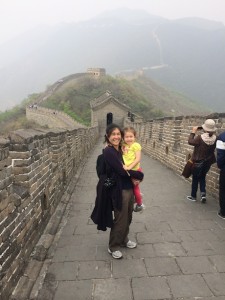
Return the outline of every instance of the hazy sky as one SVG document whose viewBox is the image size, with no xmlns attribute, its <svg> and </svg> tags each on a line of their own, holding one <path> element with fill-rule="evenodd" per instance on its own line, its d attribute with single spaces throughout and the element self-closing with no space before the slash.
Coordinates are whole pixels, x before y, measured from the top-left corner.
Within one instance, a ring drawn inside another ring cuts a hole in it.
<svg viewBox="0 0 225 300">
<path fill-rule="evenodd" d="M 122 7 L 127 7 L 133 9 L 142 9 L 152 14 L 164 17 L 170 19 L 195 16 L 213 20 L 222 21 L 225 25 L 225 0 L 0 0 L 0 43 L 22 32 L 41 24 L 53 25 L 62 22 L 75 22 L 89 19 L 106 10 L 110 10 Z"/>
</svg>

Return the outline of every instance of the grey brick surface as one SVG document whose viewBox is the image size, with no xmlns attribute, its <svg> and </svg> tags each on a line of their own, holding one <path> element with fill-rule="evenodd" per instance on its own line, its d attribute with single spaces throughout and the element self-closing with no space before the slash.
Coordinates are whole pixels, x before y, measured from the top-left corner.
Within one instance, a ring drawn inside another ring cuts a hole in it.
<svg viewBox="0 0 225 300">
<path fill-rule="evenodd" d="M 96 300 L 103 300 L 101 299 L 108 300 L 116 300 L 120 299 L 127 300 L 132 300 L 132 293 L 130 281 L 128 278 L 122 278 L 118 279 L 112 278 L 108 278 L 110 279 L 103 279 L 93 280 L 93 287 L 94 285 L 93 294 L 93 299 Z"/>
<path fill-rule="evenodd" d="M 225 295 L 225 273 L 215 273 L 213 274 L 203 274 L 203 277 L 215 296 L 220 296 Z"/>
<path fill-rule="evenodd" d="M 38 278 L 36 266 L 32 274 L 32 267 L 37 265 L 33 262 L 30 266 L 27 273 L 21 278 L 21 287 L 17 287 L 17 292 L 22 291 L 20 300 L 119 300 L 160 300 L 164 299 L 179 300 L 225 300 L 225 221 L 217 218 L 218 202 L 208 194 L 206 205 L 198 201 L 193 203 L 186 200 L 186 195 L 190 194 L 190 184 L 157 161 L 143 155 L 142 162 L 145 178 L 140 187 L 143 194 L 146 207 L 143 213 L 134 213 L 130 231 L 130 238 L 138 243 L 138 247 L 134 249 L 121 248 L 123 259 L 115 260 L 107 251 L 108 246 L 109 230 L 105 232 L 98 231 L 95 224 L 91 221 L 90 216 L 95 202 L 97 178 L 95 170 L 96 157 L 101 151 L 102 145 L 101 141 L 89 155 L 68 204 L 57 233 L 50 249 L 49 258 L 45 268 L 41 271 Z M 30 284 L 37 276 L 30 298 L 27 296 L 32 288 Z M 26 282 L 30 282 L 28 286 L 26 291 Z"/>
<path fill-rule="evenodd" d="M 78 263 L 80 264 L 79 265 L 78 280 L 85 279 L 93 279 L 93 278 L 97 279 L 106 278 L 110 278 L 111 276 L 111 262 L 109 261 L 82 261 Z"/>
<path fill-rule="evenodd" d="M 59 281 L 62 280 L 67 281 L 76 280 L 78 276 L 78 271 L 79 263 L 77 262 L 61 262 L 59 263 L 52 263 L 50 267 L 49 266 L 48 274 L 51 278 L 51 280 Z"/>
<path fill-rule="evenodd" d="M 202 297 L 213 296 L 213 295 L 209 288 L 204 280 L 201 275 L 197 274 L 198 275 L 172 275 L 168 277 L 168 283 L 171 289 L 172 293 L 175 298 L 182 297 Z"/>
<path fill-rule="evenodd" d="M 198 256 L 196 257 L 180 257 L 176 258 L 178 264 L 181 269 L 183 274 L 194 274 L 201 273 L 199 274 L 206 273 L 211 273 L 215 272 L 215 269 L 213 265 L 208 258 L 209 257 L 203 256 Z"/>
<path fill-rule="evenodd" d="M 113 259 L 112 268 L 112 274 L 114 278 L 127 277 L 142 277 L 147 276 L 147 272 L 146 267 L 144 261 L 144 259 L 124 259 L 120 261 L 114 260 Z"/>
<path fill-rule="evenodd" d="M 154 248 L 157 256 L 173 256 L 171 257 L 180 256 L 186 256 L 186 253 L 184 249 L 180 243 L 171 243 L 165 242 L 163 243 L 158 243 L 154 244 Z"/>
<path fill-rule="evenodd" d="M 217 270 L 219 272 L 224 272 L 225 274 L 225 255 L 217 255 L 213 256 L 210 256 L 209 259 L 213 264 L 216 271 Z"/>
<path fill-rule="evenodd" d="M 54 298 L 54 300 L 74 300 L 78 299 L 91 300 L 92 298 L 92 286 L 91 281 L 87 280 L 83 281 L 63 281 L 59 282 Z"/>
<path fill-rule="evenodd" d="M 147 269 L 149 276 L 159 276 L 176 274 L 180 274 L 181 272 L 181 271 L 175 259 L 176 258 L 159 257 L 161 258 L 158 257 L 154 258 L 145 258 L 145 261 Z"/>
<path fill-rule="evenodd" d="M 166 278 L 160 277 L 143 277 L 141 278 L 134 278 L 132 281 L 132 286 L 134 297 L 135 300 L 156 299 L 171 299 L 172 297 L 169 286 L 168 286 Z"/>
</svg>

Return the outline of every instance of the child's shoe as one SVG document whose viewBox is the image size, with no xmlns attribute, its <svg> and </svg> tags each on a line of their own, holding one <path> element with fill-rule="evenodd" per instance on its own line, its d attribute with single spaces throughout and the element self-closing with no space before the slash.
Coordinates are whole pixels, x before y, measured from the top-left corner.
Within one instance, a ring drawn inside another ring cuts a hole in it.
<svg viewBox="0 0 225 300">
<path fill-rule="evenodd" d="M 140 205 L 136 204 L 134 208 L 134 212 L 142 212 L 145 208 L 146 207 L 142 204 Z"/>
</svg>

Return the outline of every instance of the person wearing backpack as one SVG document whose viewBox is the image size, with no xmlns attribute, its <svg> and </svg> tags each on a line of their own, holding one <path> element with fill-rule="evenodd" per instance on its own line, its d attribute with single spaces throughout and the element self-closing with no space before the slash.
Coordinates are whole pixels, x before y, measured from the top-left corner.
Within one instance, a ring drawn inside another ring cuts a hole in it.
<svg viewBox="0 0 225 300">
<path fill-rule="evenodd" d="M 107 145 L 103 151 L 105 166 L 102 165 L 102 169 L 106 168 L 106 172 L 99 170 L 100 177 L 97 186 L 97 194 L 94 209 L 90 217 L 97 226 L 98 230 L 106 230 L 106 227 L 111 228 L 110 232 L 108 249 L 108 253 L 112 255 L 113 258 L 118 259 L 122 258 L 123 255 L 121 251 L 121 247 L 126 247 L 131 249 L 137 247 L 137 243 L 133 241 L 129 240 L 128 233 L 129 235 L 129 228 L 132 220 L 133 206 L 134 202 L 133 185 L 131 179 L 131 177 L 141 181 L 144 175 L 141 171 L 136 171 L 132 170 L 128 171 L 124 170 L 121 147 L 122 135 L 122 129 L 117 125 L 112 123 L 106 128 L 105 141 Z M 108 185 L 107 178 L 113 183 Z M 102 163 L 102 157 L 98 158 Z"/>
</svg>

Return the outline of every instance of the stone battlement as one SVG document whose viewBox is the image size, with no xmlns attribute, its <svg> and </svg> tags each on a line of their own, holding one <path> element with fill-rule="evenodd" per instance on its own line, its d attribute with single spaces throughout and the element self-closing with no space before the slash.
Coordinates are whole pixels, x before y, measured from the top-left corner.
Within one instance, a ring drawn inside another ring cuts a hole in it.
<svg viewBox="0 0 225 300">
<path fill-rule="evenodd" d="M 71 117 L 62 111 L 54 110 L 46 108 L 36 105 L 29 107 L 26 108 L 26 117 L 28 120 L 32 120 L 39 124 L 43 126 L 48 126 L 48 128 L 57 128 L 72 129 L 85 127 L 84 125 L 76 121 Z"/>
<path fill-rule="evenodd" d="M 188 138 L 193 126 L 199 126 L 203 124 L 206 119 L 211 118 L 215 120 L 217 127 L 217 134 L 225 130 L 225 113 L 220 114 L 216 113 L 208 116 L 202 117 L 204 116 L 171 117 L 160 118 L 140 123 L 141 122 L 133 123 L 127 120 L 125 125 L 128 126 L 128 125 L 132 126 L 136 129 L 139 141 L 142 145 L 144 152 L 158 160 L 168 167 L 174 170 L 179 175 L 181 175 L 184 166 L 186 162 L 190 157 L 193 151 L 193 146 L 188 145 Z M 214 195 L 218 199 L 218 183 L 219 171 L 216 164 L 213 164 L 207 176 L 207 191 Z M 191 178 L 187 180 L 191 181 Z"/>
<path fill-rule="evenodd" d="M 34 248 L 61 199 L 69 183 L 74 176 L 81 165 L 86 155 L 93 147 L 98 137 L 98 128 L 82 128 L 71 130 L 30 130 L 19 130 L 10 134 L 8 140 L 1 139 L 0 144 L 0 252 L 0 276 L 1 280 L 0 289 L 0 298 L 4 300 L 9 298 L 10 293 Z M 44 251 L 40 256 L 44 260 L 46 254 Z"/>
</svg>

